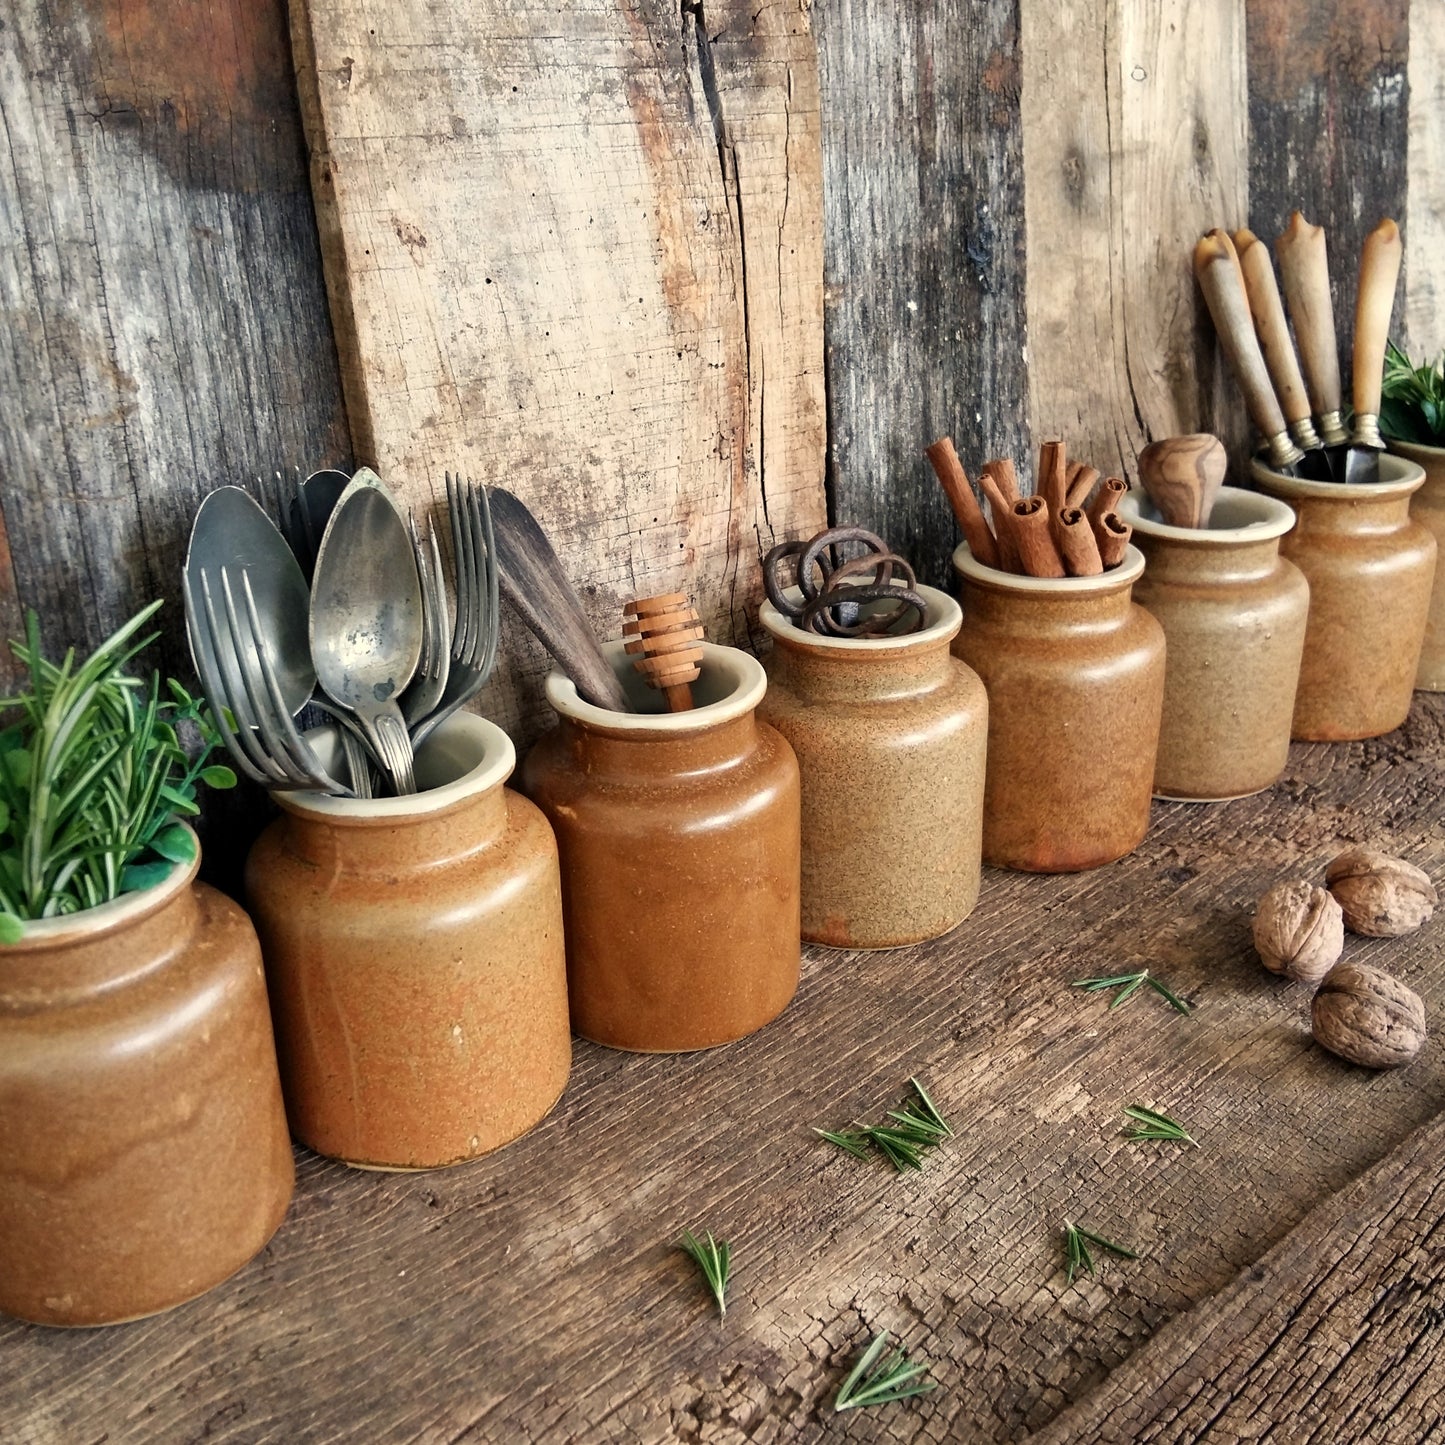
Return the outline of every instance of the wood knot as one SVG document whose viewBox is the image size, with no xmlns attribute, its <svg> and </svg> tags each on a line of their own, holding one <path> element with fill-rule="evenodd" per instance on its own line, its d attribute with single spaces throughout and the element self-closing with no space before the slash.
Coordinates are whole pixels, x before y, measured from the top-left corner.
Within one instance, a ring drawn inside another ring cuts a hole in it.
<svg viewBox="0 0 1445 1445">
<path fill-rule="evenodd" d="M 690 686 L 700 675 L 704 631 L 696 612 L 684 594 L 674 593 L 630 601 L 625 605 L 623 632 L 626 652 L 634 657 L 634 667 L 652 687 L 663 692 L 671 711 L 689 710 L 693 705 Z"/>
</svg>

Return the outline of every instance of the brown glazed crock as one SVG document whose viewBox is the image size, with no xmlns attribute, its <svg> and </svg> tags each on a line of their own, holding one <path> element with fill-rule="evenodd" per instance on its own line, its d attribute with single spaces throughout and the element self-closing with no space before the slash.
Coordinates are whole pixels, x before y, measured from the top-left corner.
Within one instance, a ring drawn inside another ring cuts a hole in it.
<svg viewBox="0 0 1445 1445">
<path fill-rule="evenodd" d="M 305 792 L 277 794 L 285 814 L 261 835 L 247 862 L 247 888 L 270 979 L 287 1107 L 295 1137 L 321 1153 L 360 1167 L 397 1170 L 433 1168 L 473 1160 L 521 1136 L 549 1112 L 565 1087 L 571 1060 L 557 854 L 550 828 L 532 803 L 504 787 L 516 757 L 506 733 L 480 717 L 459 712 L 440 726 L 416 756 L 418 794 L 364 801 Z"/>
<path fill-rule="evenodd" d="M 979 894 L 987 714 L 987 697 L 978 676 L 950 653 L 949 644 L 962 623 L 958 603 L 945 593 L 920 585 L 927 607 L 922 630 L 899 636 L 839 638 L 802 630 L 765 600 L 759 618 L 775 641 L 765 664 L 769 682 L 757 714 L 785 736 L 799 760 L 802 804 L 802 932 L 804 939 L 846 948 L 884 948 L 925 940 L 948 932 L 971 913 Z"/>
<path fill-rule="evenodd" d="M 1131 599 L 1131 587 L 1144 570 L 1143 556 L 1131 545 L 1121 565 L 1099 577 L 1043 579 L 1006 573 L 978 563 L 963 543 L 952 558 L 961 582 L 963 624 L 952 650 L 981 677 L 989 698 L 989 726 L 982 858 L 991 865 L 1036 872 L 1080 871 L 1116 860 L 1135 849 L 1147 831 L 1164 688 L 1165 640 L 1158 622 Z"/>
<path fill-rule="evenodd" d="M 1118 513 L 1131 527 L 1146 564 L 1132 597 L 1161 622 L 1166 638 L 1165 696 L 1154 784 L 1155 796 L 1190 801 L 1222 800 L 1254 794 L 1272 785 L 1286 766 L 1309 601 L 1309 588 L 1298 568 L 1279 556 L 1280 540 L 1294 524 L 1294 513 L 1283 501 L 1258 493 L 1225 486 L 1219 490 L 1207 527 L 1195 528 L 1165 524 L 1146 492 L 1133 489 L 1119 501 Z"/>
<path fill-rule="evenodd" d="M 43 1325 L 92 1326 L 133 1320 L 171 1308 L 210 1289 L 247 1264 L 272 1238 L 292 1196 L 294 1176 L 260 953 L 254 929 L 241 909 L 216 890 L 194 881 L 197 863 L 177 866 L 162 884 L 69 917 L 27 924 L 23 941 L 0 949 L 0 1311 Z"/>
<path fill-rule="evenodd" d="M 534 745 L 522 768 L 522 785 L 553 823 L 561 855 L 572 1023 L 578 1033 L 604 1045 L 638 1052 L 676 1052 L 715 1046 L 747 1035 L 781 1014 L 796 990 L 800 965 L 800 817 L 798 763 L 783 736 L 755 716 L 767 682 L 758 660 L 734 648 L 705 644 L 692 711 L 662 713 L 662 698 L 635 674 L 620 642 L 603 648 L 635 711 L 623 713 L 597 708 L 579 697 L 572 681 L 554 670 L 545 687 L 559 724 Z"/>
<path fill-rule="evenodd" d="M 1445 544 L 1445 448 L 1417 444 L 1385 438 L 1390 451 L 1419 465 L 1425 473 L 1425 480 L 1410 500 L 1410 514 L 1413 520 L 1423 525 L 1436 538 L 1437 548 Z M 1434 692 L 1445 691 L 1445 568 L 1437 564 L 1427 616 L 1425 635 L 1415 681 L 1415 689 Z"/>
<path fill-rule="evenodd" d="M 1435 571 L 1436 541 L 1427 528 L 1410 517 L 1410 498 L 1424 482 L 1424 472 L 1415 462 L 1385 454 L 1380 457 L 1380 482 L 1350 485 L 1285 477 L 1252 458 L 1251 472 L 1259 489 L 1289 503 L 1297 514 L 1297 526 L 1281 543 L 1281 553 L 1303 571 L 1310 588 L 1310 608 L 1291 735 L 1300 740 L 1334 741 L 1374 737 L 1399 727 L 1408 713 L 1423 643 Z"/>
</svg>

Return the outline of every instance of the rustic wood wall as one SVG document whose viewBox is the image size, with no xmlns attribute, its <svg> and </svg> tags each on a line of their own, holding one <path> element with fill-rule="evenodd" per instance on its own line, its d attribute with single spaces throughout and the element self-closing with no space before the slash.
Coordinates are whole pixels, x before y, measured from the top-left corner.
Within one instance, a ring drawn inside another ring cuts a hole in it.
<svg viewBox="0 0 1445 1445">
<path fill-rule="evenodd" d="M 849 0 L 792 0 L 764 9 L 730 1 L 592 0 L 563 10 L 498 0 L 447 12 L 416 0 L 388 8 L 385 27 L 354 0 L 297 0 L 292 9 L 315 184 L 314 205 L 283 0 L 221 0 L 200 10 L 163 0 L 8 0 L 0 48 L 0 292 L 8 342 L 0 351 L 0 627 L 13 634 L 22 604 L 41 607 L 53 639 L 91 643 L 152 594 L 170 599 L 165 664 L 183 673 L 175 579 L 191 511 L 207 488 L 281 467 L 373 458 L 413 497 L 429 496 L 450 464 L 511 483 L 539 508 L 606 629 L 624 592 L 694 581 L 715 632 L 746 639 L 760 550 L 829 512 L 877 527 L 917 560 L 924 579 L 944 583 L 955 529 L 920 455 L 927 439 L 952 431 L 968 464 L 1061 434 L 1074 449 L 1127 470 L 1144 442 L 1186 426 L 1246 437 L 1188 273 L 1188 245 L 1204 226 L 1248 222 L 1269 237 L 1296 202 L 1330 225 L 1345 335 L 1358 237 L 1385 212 L 1404 219 L 1408 257 L 1398 327 L 1419 347 L 1445 344 L 1437 300 L 1445 271 L 1445 17 L 1425 0 L 957 1 L 888 11 Z M 526 740 L 537 728 L 539 652 L 509 622 L 507 666 L 487 704 Z"/>
</svg>

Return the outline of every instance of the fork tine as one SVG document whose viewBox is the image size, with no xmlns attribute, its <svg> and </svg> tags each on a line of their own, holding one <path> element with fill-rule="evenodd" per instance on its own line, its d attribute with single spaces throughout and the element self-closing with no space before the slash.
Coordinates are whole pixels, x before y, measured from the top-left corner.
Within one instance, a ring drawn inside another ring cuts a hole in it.
<svg viewBox="0 0 1445 1445">
<path fill-rule="evenodd" d="M 245 690 L 251 705 L 251 716 L 260 735 L 261 745 L 270 760 L 286 780 L 304 785 L 310 781 L 302 770 L 297 767 L 279 741 L 270 711 L 270 701 L 263 693 L 264 682 L 258 678 L 259 633 L 252 631 L 249 625 L 243 626 L 235 601 L 228 568 L 224 566 L 220 569 L 221 588 L 226 612 L 235 644 L 235 652 Z M 246 571 L 242 567 L 241 576 L 246 579 Z"/>
<path fill-rule="evenodd" d="M 189 637 L 193 658 L 214 719 L 229 753 L 243 774 L 253 782 L 266 785 L 270 779 L 253 762 L 227 718 L 235 715 L 212 660 L 215 647 L 214 638 L 209 652 L 202 644 L 208 634 L 202 634 L 203 622 L 195 599 L 190 573 L 183 573 L 182 582 Z"/>
<path fill-rule="evenodd" d="M 421 587 L 423 603 L 423 623 L 421 649 L 413 678 L 413 685 L 418 677 L 425 678 L 432 671 L 435 642 L 435 622 L 434 609 L 429 605 L 427 564 L 414 510 L 409 508 L 407 512 L 407 524 L 415 563 Z"/>
<path fill-rule="evenodd" d="M 278 681 L 266 646 L 248 570 L 243 569 L 241 576 L 254 655 L 271 701 L 271 715 L 262 714 L 260 721 L 263 742 L 314 786 L 343 794 L 349 791 L 328 773 L 309 744 L 296 728 Z"/>
<path fill-rule="evenodd" d="M 200 576 L 205 612 L 214 646 L 214 653 L 224 684 L 226 703 L 238 724 L 237 734 L 244 749 L 253 762 L 265 775 L 269 783 L 286 780 L 287 775 L 268 755 L 253 733 L 254 712 L 240 674 L 237 641 L 233 632 L 229 627 L 223 629 L 213 598 L 209 573 L 202 568 Z M 248 704 L 243 706 L 240 698 L 247 694 Z"/>
<path fill-rule="evenodd" d="M 483 680 L 489 677 L 494 668 L 498 649 L 500 626 L 500 592 L 494 529 L 487 489 L 483 487 L 478 490 L 485 545 L 485 579 L 486 613 L 481 625 L 487 637 L 481 665 Z"/>
<path fill-rule="evenodd" d="M 471 654 L 472 640 L 477 632 L 477 584 L 476 561 L 472 542 L 467 495 L 459 474 L 453 480 L 449 495 L 456 550 L 455 564 L 458 593 L 458 614 L 452 638 L 452 655 L 458 659 L 468 658 Z"/>
</svg>

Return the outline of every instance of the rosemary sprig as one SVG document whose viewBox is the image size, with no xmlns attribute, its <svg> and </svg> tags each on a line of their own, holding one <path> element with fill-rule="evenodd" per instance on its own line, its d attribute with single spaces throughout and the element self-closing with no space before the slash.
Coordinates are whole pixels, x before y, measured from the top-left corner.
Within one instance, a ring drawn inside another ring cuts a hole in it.
<svg viewBox="0 0 1445 1445">
<path fill-rule="evenodd" d="M 721 1316 L 725 1316 L 726 1306 L 725 1294 L 731 1266 L 731 1246 L 725 1241 L 716 1241 L 711 1231 L 706 1232 L 705 1240 L 697 1238 L 689 1228 L 677 1245 L 694 1260 L 716 1300 Z"/>
<path fill-rule="evenodd" d="M 922 1084 L 915 1076 L 909 1080 L 916 1097 L 905 1102 L 900 1108 L 888 1111 L 887 1118 L 893 1122 L 876 1125 L 861 1125 L 836 1132 L 814 1127 L 813 1132 L 823 1139 L 859 1159 L 867 1157 L 869 1146 L 877 1150 L 899 1172 L 922 1169 L 922 1152 L 937 1146 L 954 1132 Z"/>
<path fill-rule="evenodd" d="M 1192 1007 L 1146 968 L 1136 973 L 1108 977 L 1092 978 L 1074 981 L 1071 986 L 1090 992 L 1095 992 L 1116 988 L 1121 990 L 1114 998 L 1109 1006 L 1111 1010 L 1120 1006 L 1142 987 L 1146 987 L 1161 995 L 1174 1009 L 1188 1016 Z"/>
<path fill-rule="evenodd" d="M 1065 1259 L 1067 1270 L 1067 1284 L 1071 1285 L 1080 1269 L 1086 1271 L 1092 1278 L 1095 1274 L 1094 1262 L 1088 1247 L 1089 1241 L 1122 1257 L 1136 1259 L 1140 1257 L 1136 1252 L 1066 1220 L 1063 1227 L 1064 1232 Z"/>
<path fill-rule="evenodd" d="M 835 1411 L 894 1402 L 928 1393 L 937 1387 L 937 1382 L 923 1378 L 930 1367 L 925 1360 L 910 1361 L 905 1350 L 900 1347 L 884 1359 L 889 1340 L 888 1332 L 884 1331 L 875 1337 L 840 1387 L 834 1402 Z"/>
<path fill-rule="evenodd" d="M 1139 1105 L 1130 1105 L 1123 1110 L 1125 1116 L 1136 1122 L 1136 1127 L 1126 1133 L 1125 1137 L 1130 1140 L 1175 1140 L 1188 1143 L 1194 1147 L 1199 1148 L 1197 1141 L 1175 1120 L 1164 1114 Z"/>
</svg>

